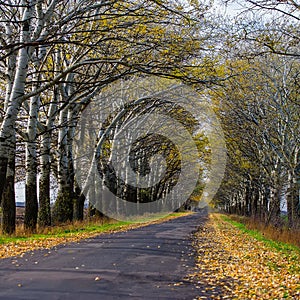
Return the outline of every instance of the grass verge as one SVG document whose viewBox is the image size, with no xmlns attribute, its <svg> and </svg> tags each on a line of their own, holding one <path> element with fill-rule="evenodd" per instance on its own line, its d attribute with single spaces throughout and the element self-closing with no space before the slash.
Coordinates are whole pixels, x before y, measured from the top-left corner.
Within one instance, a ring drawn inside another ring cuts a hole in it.
<svg viewBox="0 0 300 300">
<path fill-rule="evenodd" d="M 289 254 L 294 251 L 299 252 L 300 254 L 300 248 L 292 244 L 278 241 L 271 239 L 265 237 L 264 233 L 257 230 L 248 229 L 246 224 L 233 220 L 230 216 L 222 215 L 221 214 L 221 218 L 225 221 L 231 224 L 243 232 L 249 235 L 257 240 L 262 242 L 268 246 L 273 248 L 284 253 Z"/>
<path fill-rule="evenodd" d="M 275 226 L 272 224 L 266 225 L 261 220 L 249 217 L 244 216 L 232 215 L 227 215 L 231 220 L 240 223 L 244 224 L 247 229 L 260 232 L 264 237 L 268 239 L 285 243 L 294 245 L 300 248 L 300 226 L 295 226 L 294 228 L 290 228 L 286 225 L 282 224 L 279 226 Z"/>
<path fill-rule="evenodd" d="M 196 252 L 196 272 L 190 275 L 191 279 L 199 290 L 198 299 L 229 299 L 233 300 L 238 299 L 244 300 L 251 299 L 300 299 L 300 255 L 299 248 L 279 242 L 269 240 L 262 236 L 259 232 L 248 230 L 245 225 L 232 220 L 226 216 L 218 214 L 211 214 L 209 220 L 195 235 L 194 245 Z"/>
</svg>

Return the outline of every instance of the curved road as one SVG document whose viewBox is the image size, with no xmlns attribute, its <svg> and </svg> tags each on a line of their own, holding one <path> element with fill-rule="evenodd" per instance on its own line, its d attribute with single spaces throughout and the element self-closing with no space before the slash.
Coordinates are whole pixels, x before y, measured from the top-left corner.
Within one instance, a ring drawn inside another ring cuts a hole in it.
<svg viewBox="0 0 300 300">
<path fill-rule="evenodd" d="M 102 299 L 195 299 L 197 291 L 193 284 L 183 279 L 194 266 L 193 250 L 191 243 L 191 235 L 203 221 L 204 216 L 198 213 L 159 224 L 155 224 L 125 232 L 102 235 L 76 243 L 69 244 L 49 250 L 35 251 L 31 253 L 27 253 L 21 258 L 17 257 L 0 260 L 0 299 L 10 300 L 25 299 L 31 300 L 38 299 L 70 299 L 74 300 L 81 299 L 87 300 Z"/>
</svg>

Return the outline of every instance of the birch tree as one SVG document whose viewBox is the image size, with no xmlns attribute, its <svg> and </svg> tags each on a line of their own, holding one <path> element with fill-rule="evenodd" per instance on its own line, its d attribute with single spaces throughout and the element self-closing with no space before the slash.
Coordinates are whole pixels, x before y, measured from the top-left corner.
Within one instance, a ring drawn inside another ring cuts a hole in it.
<svg viewBox="0 0 300 300">
<path fill-rule="evenodd" d="M 258 0 L 260 1 L 244 0 L 243 5 L 239 5 L 239 13 L 234 18 L 234 22 L 229 25 L 234 33 L 229 35 L 230 44 L 240 51 L 240 55 L 244 57 L 252 57 L 267 54 L 274 54 L 289 57 L 299 58 L 299 43 L 300 35 L 298 25 L 300 18 L 300 7 L 298 3 L 292 0 L 282 1 Z M 233 4 L 235 1 L 224 1 L 224 2 Z"/>
<path fill-rule="evenodd" d="M 71 154 L 65 134 L 72 140 L 72 133 L 65 121 L 73 123 L 74 109 L 84 106 L 80 101 L 86 97 L 90 99 L 95 89 L 115 80 L 138 72 L 181 79 L 190 82 L 205 84 L 215 80 L 214 73 L 207 77 L 196 71 L 198 67 L 205 68 L 209 51 L 208 38 L 212 33 L 210 25 L 203 20 L 203 14 L 209 8 L 195 1 L 178 3 L 170 1 L 131 1 L 125 3 L 121 1 L 65 1 L 61 0 L 43 1 L 2 1 L 1 6 L 1 16 L 0 25 L 3 30 L 0 37 L 1 49 L 0 57 L 1 67 L 6 76 L 4 114 L 0 132 L 0 175 L 2 179 L 0 185 L 0 196 L 3 208 L 3 231 L 9 233 L 14 231 L 13 217 L 14 213 L 15 141 L 15 125 L 22 107 L 26 109 L 30 115 L 26 129 L 27 163 L 26 227 L 31 230 L 36 226 L 37 204 L 36 190 L 37 154 L 41 154 L 40 224 L 49 224 L 49 179 L 51 159 L 49 153 L 53 144 L 53 129 L 59 125 L 59 136 L 57 153 L 59 181 L 64 182 L 65 172 L 72 169 L 72 164 L 66 167 L 72 158 L 66 159 L 65 149 Z M 41 113 L 36 114 L 47 98 L 52 98 L 48 107 L 48 116 L 46 121 L 41 119 Z M 41 135 L 41 149 L 37 149 L 36 137 Z M 60 62 L 54 57 L 59 51 L 62 56 Z M 64 214 L 62 221 L 70 218 L 71 214 Z M 205 60 L 194 60 L 205 56 Z M 69 196 L 68 208 L 72 200 Z M 58 63 L 54 69 L 53 62 Z M 88 89 L 89 94 L 83 92 Z"/>
<path fill-rule="evenodd" d="M 260 215 L 265 222 L 281 222 L 280 216 L 283 200 L 288 197 L 288 213 L 291 226 L 299 222 L 295 207 L 299 207 L 299 187 L 295 176 L 292 184 L 290 175 L 295 173 L 299 165 L 299 143 L 298 136 L 299 122 L 296 116 L 299 112 L 299 105 L 297 104 L 298 94 L 296 90 L 295 80 L 298 76 L 298 62 L 287 58 L 280 58 L 276 57 L 256 58 L 250 68 L 245 61 L 240 65 L 240 81 L 236 78 L 232 81 L 234 94 L 228 90 L 223 94 L 220 107 L 220 115 L 224 122 L 228 138 L 231 166 L 222 189 L 226 190 L 235 185 L 231 193 L 227 191 L 223 196 L 227 193 L 228 208 L 233 212 Z M 256 63 L 260 63 L 255 68 Z M 236 179 L 237 183 L 233 183 Z"/>
</svg>

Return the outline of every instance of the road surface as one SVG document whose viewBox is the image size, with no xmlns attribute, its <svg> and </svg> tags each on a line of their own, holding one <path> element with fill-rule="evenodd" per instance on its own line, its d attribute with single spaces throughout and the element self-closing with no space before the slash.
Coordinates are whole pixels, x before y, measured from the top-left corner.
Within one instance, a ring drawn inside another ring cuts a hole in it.
<svg viewBox="0 0 300 300">
<path fill-rule="evenodd" d="M 194 266 L 193 249 L 191 243 L 191 233 L 197 229 L 204 217 L 198 213 L 159 224 L 155 224 L 129 231 L 102 235 L 76 243 L 72 243 L 49 250 L 40 250 L 25 254 L 22 258 L 16 257 L 0 260 L 0 299 L 11 300 L 23 299 L 34 300 L 60 299 L 85 300 L 104 299 L 195 299 L 198 291 L 192 283 L 184 279 Z"/>
</svg>

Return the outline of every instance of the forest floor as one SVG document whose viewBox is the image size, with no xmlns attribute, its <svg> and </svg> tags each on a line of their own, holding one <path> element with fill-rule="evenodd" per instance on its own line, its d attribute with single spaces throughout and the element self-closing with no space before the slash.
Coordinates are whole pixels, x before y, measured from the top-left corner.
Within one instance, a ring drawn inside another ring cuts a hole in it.
<svg viewBox="0 0 300 300">
<path fill-rule="evenodd" d="M 198 299 L 300 299 L 300 249 L 291 245 L 273 241 L 266 239 L 263 235 L 256 231 L 248 230 L 243 224 L 233 221 L 227 216 L 216 214 L 212 214 L 202 228 L 195 234 L 194 245 L 196 252 L 196 269 L 195 273 L 190 275 L 191 280 L 195 282 L 199 291 L 199 295 Z"/>
</svg>

